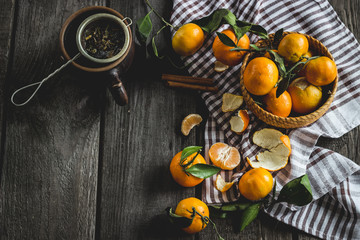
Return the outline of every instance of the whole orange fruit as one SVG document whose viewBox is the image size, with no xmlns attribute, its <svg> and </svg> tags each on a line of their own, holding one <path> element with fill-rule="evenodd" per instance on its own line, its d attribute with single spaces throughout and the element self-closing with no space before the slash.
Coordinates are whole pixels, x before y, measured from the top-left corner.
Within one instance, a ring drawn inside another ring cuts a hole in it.
<svg viewBox="0 0 360 240">
<path fill-rule="evenodd" d="M 266 106 L 266 110 L 270 112 L 275 115 L 282 117 L 286 117 L 290 115 L 292 107 L 292 102 L 290 94 L 286 91 L 284 91 L 277 99 L 276 95 L 277 87 L 271 90 L 268 94 L 264 96 L 264 102 Z"/>
<path fill-rule="evenodd" d="M 228 46 L 222 43 L 218 36 L 215 37 L 212 47 L 214 55 L 217 60 L 222 63 L 230 66 L 234 66 L 240 63 L 242 59 L 246 52 L 244 51 L 230 51 L 233 47 Z M 242 35 L 244 36 L 238 40 L 237 39 L 233 30 L 229 29 L 220 32 L 228 36 L 233 42 L 237 43 L 237 46 L 244 49 L 249 49 L 250 44 L 250 40 L 246 34 Z"/>
<path fill-rule="evenodd" d="M 258 57 L 253 59 L 252 59 L 246 67 L 243 75 L 244 85 L 247 90 L 252 94 L 257 95 L 264 95 L 269 93 L 274 87 L 278 80 L 279 74 L 278 69 L 275 63 L 271 60 L 265 57 Z"/>
<path fill-rule="evenodd" d="M 195 216 L 193 220 L 191 225 L 187 227 L 182 229 L 184 231 L 190 234 L 196 233 L 202 230 L 207 226 L 208 222 L 209 221 L 203 221 L 202 218 L 203 217 L 209 217 L 209 211 L 208 207 L 205 203 L 200 200 L 196 198 L 191 197 L 181 200 L 178 204 L 175 211 L 175 214 L 191 219 L 194 213 Z M 194 208 L 195 209 L 197 213 L 195 213 L 194 212 Z M 199 214 L 203 215 L 201 216 Z"/>
<path fill-rule="evenodd" d="M 239 182 L 239 188 L 241 195 L 250 200 L 255 201 L 259 200 L 267 196 L 271 191 L 273 187 L 273 178 L 269 171 L 268 171 L 263 168 L 256 168 L 250 170 L 244 174 L 241 178 Z"/>
<path fill-rule="evenodd" d="M 311 83 L 316 86 L 322 86 L 327 85 L 334 81 L 337 75 L 337 68 L 335 62 L 330 59 L 330 58 L 323 56 L 318 58 L 310 60 L 306 65 L 305 72 L 305 76 L 307 80 Z"/>
<path fill-rule="evenodd" d="M 191 187 L 195 186 L 199 184 L 204 180 L 202 179 L 194 176 L 189 173 L 186 173 L 184 169 L 180 164 L 181 157 L 182 151 L 181 151 L 174 156 L 170 164 L 170 171 L 173 178 L 178 184 L 184 187 Z M 204 158 L 203 158 L 199 153 L 195 159 L 194 159 L 193 163 L 186 167 L 186 169 L 187 169 L 194 165 L 199 163 L 206 164 L 206 162 Z M 194 153 L 188 157 L 184 160 L 183 164 L 186 164 L 190 162 L 195 157 L 197 153 Z"/>
<path fill-rule="evenodd" d="M 305 77 L 302 77 L 295 79 L 289 86 L 288 90 L 292 100 L 293 105 L 292 108 L 295 112 L 302 114 L 306 114 L 312 112 L 318 108 L 320 106 L 322 97 L 322 91 L 321 87 L 315 86 L 311 84 L 307 81 Z"/>
<path fill-rule="evenodd" d="M 172 46 L 175 52 L 180 55 L 183 56 L 188 56 L 193 54 L 198 50 L 200 49 L 203 44 L 204 40 L 204 34 L 202 29 L 197 25 L 193 23 L 189 23 L 180 27 L 176 32 L 173 38 L 172 39 Z"/>
<path fill-rule="evenodd" d="M 286 59 L 284 60 L 294 63 L 298 61 L 299 61 L 300 57 L 306 53 L 307 53 L 309 46 L 308 40 L 307 39 L 304 35 L 296 33 L 292 33 L 285 36 L 280 42 L 278 48 L 278 53 Z"/>
</svg>

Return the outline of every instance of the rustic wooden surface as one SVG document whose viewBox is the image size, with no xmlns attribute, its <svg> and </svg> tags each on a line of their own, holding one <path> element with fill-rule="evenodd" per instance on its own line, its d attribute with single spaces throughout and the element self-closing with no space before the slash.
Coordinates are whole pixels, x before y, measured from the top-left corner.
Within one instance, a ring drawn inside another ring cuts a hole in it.
<svg viewBox="0 0 360 240">
<path fill-rule="evenodd" d="M 206 119 L 207 112 L 199 96 L 195 92 L 168 90 L 160 81 L 160 73 L 177 73 L 165 63 L 145 60 L 143 53 L 138 48 L 135 61 L 127 76 L 126 86 L 130 97 L 128 106 L 118 107 L 104 88 L 99 88 L 99 82 L 93 77 L 69 68 L 46 83 L 34 100 L 24 107 L 15 107 L 9 103 L 9 97 L 14 90 L 23 85 L 34 82 L 46 76 L 62 63 L 58 43 L 58 37 L 62 22 L 75 11 L 85 6 L 96 5 L 109 6 L 135 20 L 144 15 L 148 10 L 142 0 L 122 0 L 50 1 L 0 0 L 0 132 L 1 136 L 0 153 L 0 239 L 215 239 L 214 231 L 209 227 L 199 234 L 188 236 L 173 228 L 164 217 L 164 209 L 168 206 L 175 206 L 178 201 L 189 196 L 201 196 L 200 187 L 184 189 L 172 181 L 168 168 L 171 157 L 185 146 L 203 143 L 203 125 L 186 138 L 181 136 L 179 128 L 182 118 L 191 113 L 198 112 Z M 241 234 L 233 232 L 230 221 L 217 221 L 219 230 L 225 239 L 315 239 L 309 235 L 276 221 L 262 214 L 259 219 L 246 228 Z M 335 150 L 359 163 L 359 127 L 338 139 L 320 139 L 319 145 Z M 342 20 L 360 40 L 359 22 L 360 0 L 330 0 Z M 168 19 L 173 3 L 165 0 L 151 0 L 154 7 Z M 159 36 L 159 46 L 169 46 L 169 33 L 165 32 Z M 154 28 L 159 28 L 160 21 L 153 17 Z"/>
</svg>

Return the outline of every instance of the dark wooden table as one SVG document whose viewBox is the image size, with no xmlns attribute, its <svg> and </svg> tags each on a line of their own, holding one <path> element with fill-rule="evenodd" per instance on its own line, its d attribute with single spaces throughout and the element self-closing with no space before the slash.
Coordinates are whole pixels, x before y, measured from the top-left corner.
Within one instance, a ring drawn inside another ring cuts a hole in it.
<svg viewBox="0 0 360 240">
<path fill-rule="evenodd" d="M 101 5 L 113 8 L 135 20 L 148 12 L 143 0 L 83 0 L 52 1 L 46 0 L 0 0 L 0 133 L 1 137 L 0 154 L 0 239 L 216 239 L 214 232 L 209 226 L 201 234 L 189 236 L 175 230 L 166 220 L 163 210 L 168 206 L 175 206 L 181 199 L 192 196 L 200 197 L 201 188 L 180 188 L 171 178 L 168 168 L 172 156 L 186 146 L 203 144 L 203 126 L 198 128 L 187 137 L 182 136 L 179 130 L 182 118 L 191 113 L 199 113 L 206 119 L 207 112 L 198 93 L 172 90 L 165 87 L 160 80 L 160 73 L 179 73 L 164 62 L 146 60 L 141 52 L 137 50 L 135 62 L 128 75 L 126 85 L 131 99 L 126 107 L 118 107 L 104 87 L 92 77 L 69 68 L 46 83 L 34 99 L 24 107 L 14 107 L 9 101 L 10 95 L 19 87 L 42 79 L 63 63 L 60 57 L 58 38 L 61 25 L 75 11 L 86 6 Z M 217 220 L 219 230 L 225 239 L 313 239 L 308 235 L 274 220 L 264 214 L 241 233 L 234 233 L 230 222 Z M 339 152 L 359 163 L 360 127 L 338 139 L 321 139 L 319 144 Z M 360 0 L 330 0 L 342 20 L 360 40 Z M 151 0 L 154 7 L 168 19 L 173 3 L 167 0 Z M 164 31 L 158 39 L 160 51 L 169 45 L 170 34 Z M 159 19 L 153 18 L 155 28 L 160 27 Z"/>
</svg>

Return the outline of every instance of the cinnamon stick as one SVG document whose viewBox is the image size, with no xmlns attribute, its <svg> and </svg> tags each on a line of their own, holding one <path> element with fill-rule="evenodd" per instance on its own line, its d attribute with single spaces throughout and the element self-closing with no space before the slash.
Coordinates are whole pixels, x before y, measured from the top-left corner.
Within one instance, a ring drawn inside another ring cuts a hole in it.
<svg viewBox="0 0 360 240">
<path fill-rule="evenodd" d="M 214 83 L 213 79 L 205 78 L 194 77 L 188 76 L 184 76 L 167 74 L 163 74 L 162 76 L 162 80 L 176 82 L 185 83 L 202 85 L 206 86 L 210 86 L 214 85 Z"/>
<path fill-rule="evenodd" d="M 178 82 L 172 81 L 168 81 L 166 82 L 169 87 L 178 88 L 188 89 L 193 90 L 197 90 L 207 92 L 218 92 L 218 88 L 217 87 L 207 86 L 192 84 Z"/>
</svg>

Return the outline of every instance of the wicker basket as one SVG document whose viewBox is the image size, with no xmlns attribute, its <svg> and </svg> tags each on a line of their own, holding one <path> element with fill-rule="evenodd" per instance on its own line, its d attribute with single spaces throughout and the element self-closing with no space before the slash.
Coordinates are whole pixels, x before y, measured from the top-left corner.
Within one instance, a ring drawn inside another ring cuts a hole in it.
<svg viewBox="0 0 360 240">
<path fill-rule="evenodd" d="M 293 116 L 292 117 L 293 113 L 291 113 L 290 117 L 280 117 L 273 114 L 267 111 L 262 108 L 254 101 L 253 97 L 246 89 L 244 85 L 243 74 L 248 63 L 254 57 L 256 53 L 248 53 L 244 58 L 243 63 L 240 74 L 240 85 L 243 96 L 249 110 L 250 110 L 261 120 L 268 124 L 276 127 L 285 128 L 296 128 L 305 126 L 310 124 L 314 122 L 320 118 L 329 108 L 332 102 L 337 89 L 338 77 L 329 85 L 323 88 L 323 94 L 322 105 L 315 111 L 306 115 L 298 116 Z M 319 41 L 312 37 L 308 35 L 302 34 L 307 38 L 309 42 L 309 46 L 310 50 L 321 56 L 326 56 L 333 60 L 334 60 L 331 54 L 325 46 Z M 256 43 L 257 47 L 263 47 L 268 46 L 273 39 L 275 34 L 270 34 L 270 40 L 261 40 Z M 283 35 L 284 36 L 292 32 L 284 32 Z"/>
</svg>

